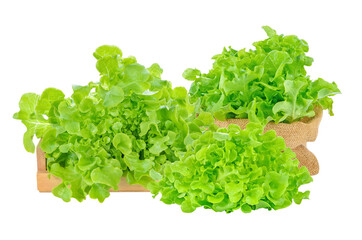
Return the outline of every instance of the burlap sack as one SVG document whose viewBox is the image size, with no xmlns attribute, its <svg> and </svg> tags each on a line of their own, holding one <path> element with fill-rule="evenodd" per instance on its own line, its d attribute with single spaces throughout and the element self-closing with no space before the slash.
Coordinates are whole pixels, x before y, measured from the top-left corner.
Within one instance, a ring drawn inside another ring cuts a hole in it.
<svg viewBox="0 0 362 240">
<path fill-rule="evenodd" d="M 300 121 L 294 122 L 289 124 L 285 123 L 280 123 L 276 124 L 273 122 L 268 123 L 263 131 L 265 132 L 272 129 L 275 130 L 278 136 L 282 136 L 285 140 L 286 146 L 291 148 L 296 154 L 301 166 L 306 166 L 308 169 L 311 175 L 316 175 L 319 171 L 319 165 L 317 159 L 313 153 L 308 150 L 306 146 L 307 142 L 311 142 L 315 141 L 318 133 L 318 129 L 323 113 L 322 109 L 317 108 L 319 109 L 315 109 L 316 115 L 312 118 L 305 118 Z M 221 127 L 227 128 L 229 124 L 235 124 L 239 125 L 243 130 L 249 121 L 246 119 L 228 119 L 224 121 L 215 120 L 215 124 Z"/>
</svg>

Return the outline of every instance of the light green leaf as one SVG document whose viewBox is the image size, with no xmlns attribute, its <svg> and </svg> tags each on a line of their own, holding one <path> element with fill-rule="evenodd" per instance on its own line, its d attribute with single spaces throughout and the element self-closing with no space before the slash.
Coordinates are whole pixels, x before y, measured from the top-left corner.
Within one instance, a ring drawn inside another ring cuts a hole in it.
<svg viewBox="0 0 362 240">
<path fill-rule="evenodd" d="M 165 143 L 169 140 L 168 136 L 164 137 L 160 137 L 152 138 L 150 139 L 150 143 L 153 144 L 151 148 L 148 150 L 152 153 L 156 155 L 158 155 L 162 152 L 166 150 L 168 148 L 166 144 Z"/>
<path fill-rule="evenodd" d="M 268 37 L 271 37 L 269 38 L 276 36 L 277 34 L 275 30 L 268 26 L 264 26 L 261 28 L 263 28 L 266 33 L 267 33 Z"/>
<path fill-rule="evenodd" d="M 101 58 L 97 61 L 96 66 L 97 69 L 101 75 L 111 76 L 112 75 L 117 71 L 118 71 L 119 65 L 119 61 L 115 58 L 111 56 L 106 56 Z"/>
<path fill-rule="evenodd" d="M 284 117 L 279 121 L 282 121 L 290 116 L 292 120 L 298 119 L 304 116 L 310 116 L 307 111 L 311 109 L 310 108 L 312 101 L 311 99 L 303 99 L 300 93 L 302 88 L 305 87 L 306 83 L 307 82 L 299 81 L 286 80 L 284 83 L 286 97 L 286 101 L 276 103 L 273 108 L 273 113 L 275 114 L 281 112 L 283 112 Z"/>
<path fill-rule="evenodd" d="M 295 200 L 293 201 L 297 204 L 300 204 L 301 203 L 303 199 L 309 199 L 310 191 L 307 191 L 303 192 L 299 192 L 295 195 L 293 199 Z"/>
<path fill-rule="evenodd" d="M 174 87 L 172 94 L 173 92 L 172 96 L 173 94 L 173 99 L 181 100 L 185 100 L 187 97 L 187 90 L 183 87 L 176 87 L 175 89 Z"/>
<path fill-rule="evenodd" d="M 35 152 L 35 145 L 33 141 L 34 133 L 35 132 L 31 131 L 28 130 L 24 133 L 23 138 L 23 143 L 24 147 L 28 152 L 33 153 Z"/>
<path fill-rule="evenodd" d="M 35 109 L 37 105 L 40 98 L 39 95 L 38 95 L 34 93 L 25 93 L 27 94 L 23 94 L 21 98 L 19 103 L 20 111 L 14 118 L 18 119 L 22 119 L 25 117 L 29 117 L 29 115 L 35 112 Z M 24 115 L 26 116 L 23 116 Z"/>
<path fill-rule="evenodd" d="M 316 99 L 321 99 L 326 97 L 335 95 L 336 94 L 340 94 L 341 92 L 338 88 L 335 82 L 331 83 L 330 83 L 320 78 L 311 83 L 311 95 Z"/>
<path fill-rule="evenodd" d="M 85 171 L 91 169 L 97 162 L 97 161 L 101 159 L 99 157 L 85 156 L 81 156 L 78 162 L 78 166 L 80 170 Z"/>
<path fill-rule="evenodd" d="M 20 111 L 14 114 L 13 117 L 15 119 L 23 120 L 27 120 L 32 116 L 30 115 L 35 113 L 35 111 L 36 107 L 40 98 L 39 95 L 38 95 L 34 93 L 25 93 L 27 94 L 23 94 L 19 102 L 19 105 Z"/>
<path fill-rule="evenodd" d="M 112 141 L 114 147 L 119 150 L 124 154 L 130 154 L 132 151 L 132 142 L 128 135 L 127 135 L 123 133 L 117 133 L 114 137 Z"/>
<path fill-rule="evenodd" d="M 145 67 L 137 63 L 135 63 L 133 64 L 127 65 L 125 68 L 124 76 L 126 81 L 129 82 L 140 82 L 138 83 L 146 82 L 148 81 L 150 74 Z"/>
<path fill-rule="evenodd" d="M 114 107 L 116 106 L 124 100 L 124 94 L 123 89 L 117 86 L 112 86 L 111 88 L 106 94 L 104 101 L 104 106 L 107 107 Z"/>
<path fill-rule="evenodd" d="M 33 138 L 35 134 L 38 138 L 42 137 L 45 132 L 50 128 L 50 124 L 45 122 L 41 122 L 38 120 L 23 120 L 22 123 L 27 127 L 27 131 L 25 133 L 23 137 L 23 142 L 25 149 L 29 152 L 33 153 L 35 150 L 35 146 L 33 142 Z"/>
<path fill-rule="evenodd" d="M 71 96 L 74 101 L 76 104 L 80 104 L 85 98 L 89 96 L 91 89 L 89 86 L 85 86 L 73 85 L 72 87 L 73 91 L 73 94 Z"/>
<path fill-rule="evenodd" d="M 109 57 L 117 56 L 122 57 L 122 52 L 118 47 L 110 45 L 104 45 L 99 47 L 98 47 L 93 54 L 93 56 L 97 59 L 103 58 L 104 57 Z"/>
<path fill-rule="evenodd" d="M 142 173 L 146 173 L 147 172 L 151 169 L 154 164 L 151 159 L 146 159 L 140 160 L 138 154 L 136 153 L 132 153 L 124 156 L 124 161 L 129 168 L 130 170 L 135 171 Z"/>
<path fill-rule="evenodd" d="M 186 213 L 190 213 L 196 210 L 196 207 L 193 206 L 190 200 L 185 200 L 187 201 L 182 202 L 181 207 L 182 211 Z"/>
<path fill-rule="evenodd" d="M 209 195 L 207 196 L 207 200 L 212 203 L 220 203 L 224 198 L 224 194 L 221 192 L 219 192 L 215 195 Z"/>
<path fill-rule="evenodd" d="M 200 70 L 196 69 L 193 69 L 189 68 L 185 70 L 182 75 L 186 80 L 192 81 L 196 80 L 196 78 L 201 76 L 201 74 Z"/>
<path fill-rule="evenodd" d="M 149 173 L 151 178 L 155 180 L 161 180 L 162 179 L 162 175 L 154 170 L 155 169 L 151 169 Z"/>
<path fill-rule="evenodd" d="M 256 205 L 260 200 L 263 196 L 263 189 L 261 187 L 257 187 L 257 188 L 252 189 L 248 191 L 246 191 L 245 196 L 246 197 L 245 202 L 248 204 L 252 205 Z"/>
<path fill-rule="evenodd" d="M 106 166 L 104 167 L 99 167 L 95 169 L 91 172 L 91 178 L 94 183 L 98 183 L 107 185 L 112 187 L 114 191 L 118 190 L 118 185 L 120 182 L 123 173 L 121 169 L 115 168 L 111 166 Z"/>
<path fill-rule="evenodd" d="M 64 120 L 63 122 L 65 130 L 69 133 L 72 134 L 78 134 L 80 131 L 80 123 L 76 121 L 68 120 Z"/>
<path fill-rule="evenodd" d="M 276 78 L 282 75 L 285 64 L 289 64 L 293 62 L 293 61 L 287 52 L 274 50 L 267 55 L 264 61 L 264 71 L 268 71 L 272 74 L 274 74 L 274 78 Z"/>
<path fill-rule="evenodd" d="M 70 187 L 71 193 L 72 195 L 70 196 L 74 198 L 78 201 L 81 202 L 86 199 L 86 193 L 84 192 L 83 187 L 85 185 L 81 184 L 83 183 L 82 178 L 80 178 L 77 180 L 72 182 Z"/>
<path fill-rule="evenodd" d="M 61 101 L 63 100 L 65 96 L 63 92 L 62 91 L 55 88 L 48 88 L 44 90 L 36 107 L 36 111 L 41 114 L 47 114 L 51 107 L 54 102 Z"/>
<path fill-rule="evenodd" d="M 92 99 L 88 98 L 83 98 L 85 99 L 82 99 L 79 105 L 79 111 L 83 113 L 87 113 L 93 109 L 94 105 L 94 103 Z"/>
<path fill-rule="evenodd" d="M 52 189 L 52 194 L 53 192 L 54 196 L 61 198 L 62 200 L 66 202 L 70 202 L 72 193 L 70 189 L 63 183 L 60 184 Z"/>
<path fill-rule="evenodd" d="M 147 69 L 154 77 L 161 78 L 161 74 L 163 73 L 163 69 L 156 63 L 154 64 L 153 64 L 148 68 Z"/>
<path fill-rule="evenodd" d="M 57 177 L 61 178 L 64 182 L 69 183 L 71 183 L 78 180 L 81 176 L 79 172 L 72 166 L 63 167 L 58 163 L 54 163 L 50 165 L 50 169 L 48 169 L 50 173 Z"/>
<path fill-rule="evenodd" d="M 215 121 L 211 114 L 206 112 L 202 112 L 202 114 L 201 112 L 197 118 L 198 121 L 200 121 L 199 126 L 206 126 L 211 125 Z"/>
<path fill-rule="evenodd" d="M 99 199 L 97 200 L 101 203 L 103 203 L 106 198 L 110 196 L 109 190 L 106 188 L 108 187 L 102 184 L 98 184 L 96 183 L 92 185 L 90 190 L 89 193 L 90 198 L 95 199 Z"/>
<path fill-rule="evenodd" d="M 59 146 L 59 148 L 60 152 L 65 153 L 69 152 L 70 148 L 71 148 L 71 144 L 69 143 L 67 144 L 63 144 Z"/>
<path fill-rule="evenodd" d="M 40 144 L 41 149 L 45 152 L 47 153 L 51 153 L 57 149 L 59 145 L 57 142 L 56 129 L 49 129 L 44 135 L 42 140 Z"/>
</svg>

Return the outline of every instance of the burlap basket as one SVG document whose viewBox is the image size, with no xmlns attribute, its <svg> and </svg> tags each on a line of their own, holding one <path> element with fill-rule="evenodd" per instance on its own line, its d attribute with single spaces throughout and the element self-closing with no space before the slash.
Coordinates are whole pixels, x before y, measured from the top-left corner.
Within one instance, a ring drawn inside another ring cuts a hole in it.
<svg viewBox="0 0 362 240">
<path fill-rule="evenodd" d="M 306 166 L 309 171 L 311 175 L 316 175 L 319 171 L 319 166 L 318 161 L 315 155 L 307 149 L 307 142 L 311 142 L 315 141 L 318 133 L 318 129 L 323 113 L 322 109 L 315 109 L 316 113 L 314 117 L 310 118 L 305 118 L 300 121 L 294 122 L 289 124 L 285 123 L 280 123 L 276 124 L 273 122 L 268 123 L 265 128 L 264 132 L 271 130 L 275 130 L 277 135 L 283 137 L 285 140 L 286 146 L 291 148 L 296 154 L 301 166 Z M 235 124 L 239 125 L 243 130 L 249 121 L 246 119 L 227 119 L 224 121 L 215 120 L 215 124 L 221 127 L 227 128 L 229 124 Z"/>
</svg>

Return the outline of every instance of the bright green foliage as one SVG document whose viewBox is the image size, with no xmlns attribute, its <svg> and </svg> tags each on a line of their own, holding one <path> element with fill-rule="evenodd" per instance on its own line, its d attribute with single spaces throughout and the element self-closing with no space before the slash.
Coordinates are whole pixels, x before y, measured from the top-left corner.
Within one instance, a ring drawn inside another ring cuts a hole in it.
<svg viewBox="0 0 362 240">
<path fill-rule="evenodd" d="M 305 167 L 299 168 L 293 152 L 285 147 L 284 140 L 271 131 L 264 134 L 261 125 L 254 123 L 248 125 L 246 130 L 241 130 L 237 125 L 231 125 L 228 130 L 216 127 L 212 114 L 201 111 L 195 119 L 195 106 L 189 103 L 187 89 L 180 87 L 172 88 L 170 82 L 161 79 L 162 70 L 157 63 L 148 68 L 138 64 L 134 57 L 122 58 L 122 52 L 118 47 L 105 45 L 97 48 L 93 55 L 97 60 L 96 67 L 100 74 L 100 81 L 83 86 L 73 85 L 73 94 L 68 98 L 58 89 L 48 88 L 40 96 L 33 93 L 25 93 L 19 102 L 20 111 L 14 114 L 14 118 L 21 120 L 27 129 L 24 135 L 24 146 L 27 151 L 34 152 L 35 148 L 33 141 L 34 135 L 41 140 L 40 147 L 46 153 L 47 169 L 51 174 L 62 179 L 62 183 L 52 190 L 53 194 L 67 202 L 74 198 L 81 202 L 88 196 L 102 203 L 110 194 L 109 189 L 117 190 L 122 176 L 131 184 L 140 184 L 151 189 L 152 194 L 162 193 L 162 201 L 168 204 L 178 203 L 184 212 L 191 212 L 201 206 L 218 211 L 230 212 L 238 208 L 247 213 L 258 208 L 277 209 L 289 206 L 293 201 L 298 204 L 309 196 L 309 191 L 303 192 L 298 191 L 299 186 L 313 181 Z M 202 98 L 202 102 L 218 103 L 212 107 L 214 115 L 231 114 L 225 112 L 224 100 L 233 94 L 236 88 L 249 94 L 249 83 L 259 82 L 254 86 L 268 86 L 264 92 L 271 98 L 278 87 L 262 81 L 255 81 L 255 76 L 261 78 L 265 71 L 271 72 L 275 75 L 284 76 L 284 69 L 292 62 L 290 53 L 278 52 L 265 57 L 263 69 L 259 66 L 254 67 L 255 74 L 244 74 L 234 82 L 229 79 L 231 72 L 223 71 L 220 86 L 224 86 L 222 97 L 212 96 L 211 92 L 220 92 L 218 79 L 210 85 L 209 79 L 195 69 L 185 70 L 184 77 L 194 81 L 191 93 L 202 93 L 201 89 L 210 88 L 208 93 Z M 328 96 L 337 92 L 330 84 L 320 79 L 311 83 L 311 92 L 306 95 L 303 89 L 310 84 L 299 78 L 295 81 L 289 78 L 285 80 L 276 80 L 283 88 L 280 99 L 268 113 L 290 112 L 289 117 L 297 117 L 304 111 L 301 105 L 309 102 L 306 96 L 318 99 L 320 105 L 328 107 L 332 105 Z M 260 95 L 244 108 L 249 111 L 249 118 L 255 122 L 260 121 L 261 107 L 266 107 L 259 101 L 264 96 Z M 279 65 L 278 70 L 272 67 L 277 61 Z M 273 30 L 265 28 L 269 35 L 273 34 Z"/>
<path fill-rule="evenodd" d="M 311 117 L 315 115 L 314 108 L 318 106 L 329 110 L 330 115 L 333 115 L 332 108 L 333 100 L 329 97 L 341 92 L 335 83 L 330 83 L 320 78 L 314 81 L 306 74 L 305 66 L 311 66 L 313 59 L 305 54 L 309 49 L 308 44 L 303 40 L 293 35 L 286 36 L 282 35 L 277 35 L 275 30 L 265 25 L 264 29 L 268 35 L 268 39 L 254 43 L 256 50 L 248 50 L 242 49 L 238 51 L 231 48 L 224 48 L 223 52 L 213 57 L 215 61 L 212 69 L 206 74 L 202 74 L 198 69 L 188 69 L 183 73 L 184 78 L 193 82 L 190 89 L 190 95 L 193 102 L 199 101 L 201 110 L 211 112 L 217 119 L 222 120 L 229 118 L 248 118 L 253 109 L 259 120 L 264 121 L 287 122 L 297 121 L 304 117 Z"/>
<path fill-rule="evenodd" d="M 128 183 L 146 185 L 150 182 L 161 178 L 162 166 L 166 161 L 176 161 L 182 153 L 186 151 L 185 139 L 192 140 L 193 131 L 202 131 L 192 123 L 187 123 L 188 118 L 192 119 L 193 107 L 188 101 L 186 89 L 179 87 L 172 89 L 170 82 L 161 79 L 162 70 L 159 65 L 154 64 L 148 69 L 138 63 L 134 57 L 122 58 L 122 52 L 118 47 L 105 45 L 96 49 L 94 55 L 97 60 L 96 66 L 101 75 L 100 82 L 91 82 L 85 86 L 73 86 L 73 93 L 70 98 L 66 98 L 60 90 L 49 88 L 44 91 L 41 96 L 33 93 L 24 94 L 19 103 L 20 111 L 14 115 L 15 119 L 21 120 L 27 128 L 24 138 L 24 145 L 27 151 L 34 152 L 35 148 L 33 137 L 41 138 L 40 148 L 46 153 L 47 163 L 47 170 L 52 174 L 62 179 L 63 183 L 53 189 L 54 195 L 61 198 L 65 201 L 70 201 L 71 197 L 81 201 L 85 199 L 87 195 L 102 202 L 108 197 L 110 188 L 117 190 L 121 177 L 126 177 Z"/>
<path fill-rule="evenodd" d="M 158 182 L 153 182 L 148 185 L 154 195 L 162 194 L 161 201 L 167 204 L 180 204 L 183 212 L 192 212 L 198 207 L 202 207 L 216 211 L 222 211 L 231 212 L 240 208 L 243 212 L 249 212 L 260 208 L 273 209 L 277 210 L 291 205 L 293 200 L 299 205 L 303 199 L 308 199 L 309 191 L 299 193 L 298 188 L 304 184 L 310 183 L 312 179 L 306 167 L 298 168 L 299 162 L 290 148 L 286 148 L 284 139 L 276 136 L 275 130 L 264 133 L 261 124 L 249 123 L 246 129 L 242 131 L 238 125 L 229 125 L 229 129 L 221 128 L 216 131 L 207 130 L 188 146 L 185 156 L 179 161 L 165 164 L 163 178 Z"/>
</svg>

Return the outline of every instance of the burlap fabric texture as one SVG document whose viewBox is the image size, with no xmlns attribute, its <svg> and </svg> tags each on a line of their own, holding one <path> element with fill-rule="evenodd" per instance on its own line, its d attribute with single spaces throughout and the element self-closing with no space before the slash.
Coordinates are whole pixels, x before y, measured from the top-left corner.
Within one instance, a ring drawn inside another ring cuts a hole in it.
<svg viewBox="0 0 362 240">
<path fill-rule="evenodd" d="M 289 124 L 287 123 L 280 123 L 276 124 L 273 122 L 269 122 L 265 127 L 264 132 L 271 130 L 275 130 L 277 135 L 283 137 L 285 140 L 286 146 L 291 148 L 296 154 L 301 166 L 306 166 L 309 171 L 311 175 L 316 175 L 319 171 L 319 166 L 318 161 L 315 155 L 307 149 L 307 142 L 311 142 L 315 141 L 318 133 L 318 129 L 323 113 L 322 109 L 315 109 L 316 113 L 314 117 L 310 118 L 305 118 L 300 121 L 294 122 Z M 215 124 L 221 127 L 227 128 L 229 124 L 234 124 L 239 125 L 243 130 L 249 121 L 246 119 L 227 119 L 224 121 L 215 120 Z"/>
</svg>

